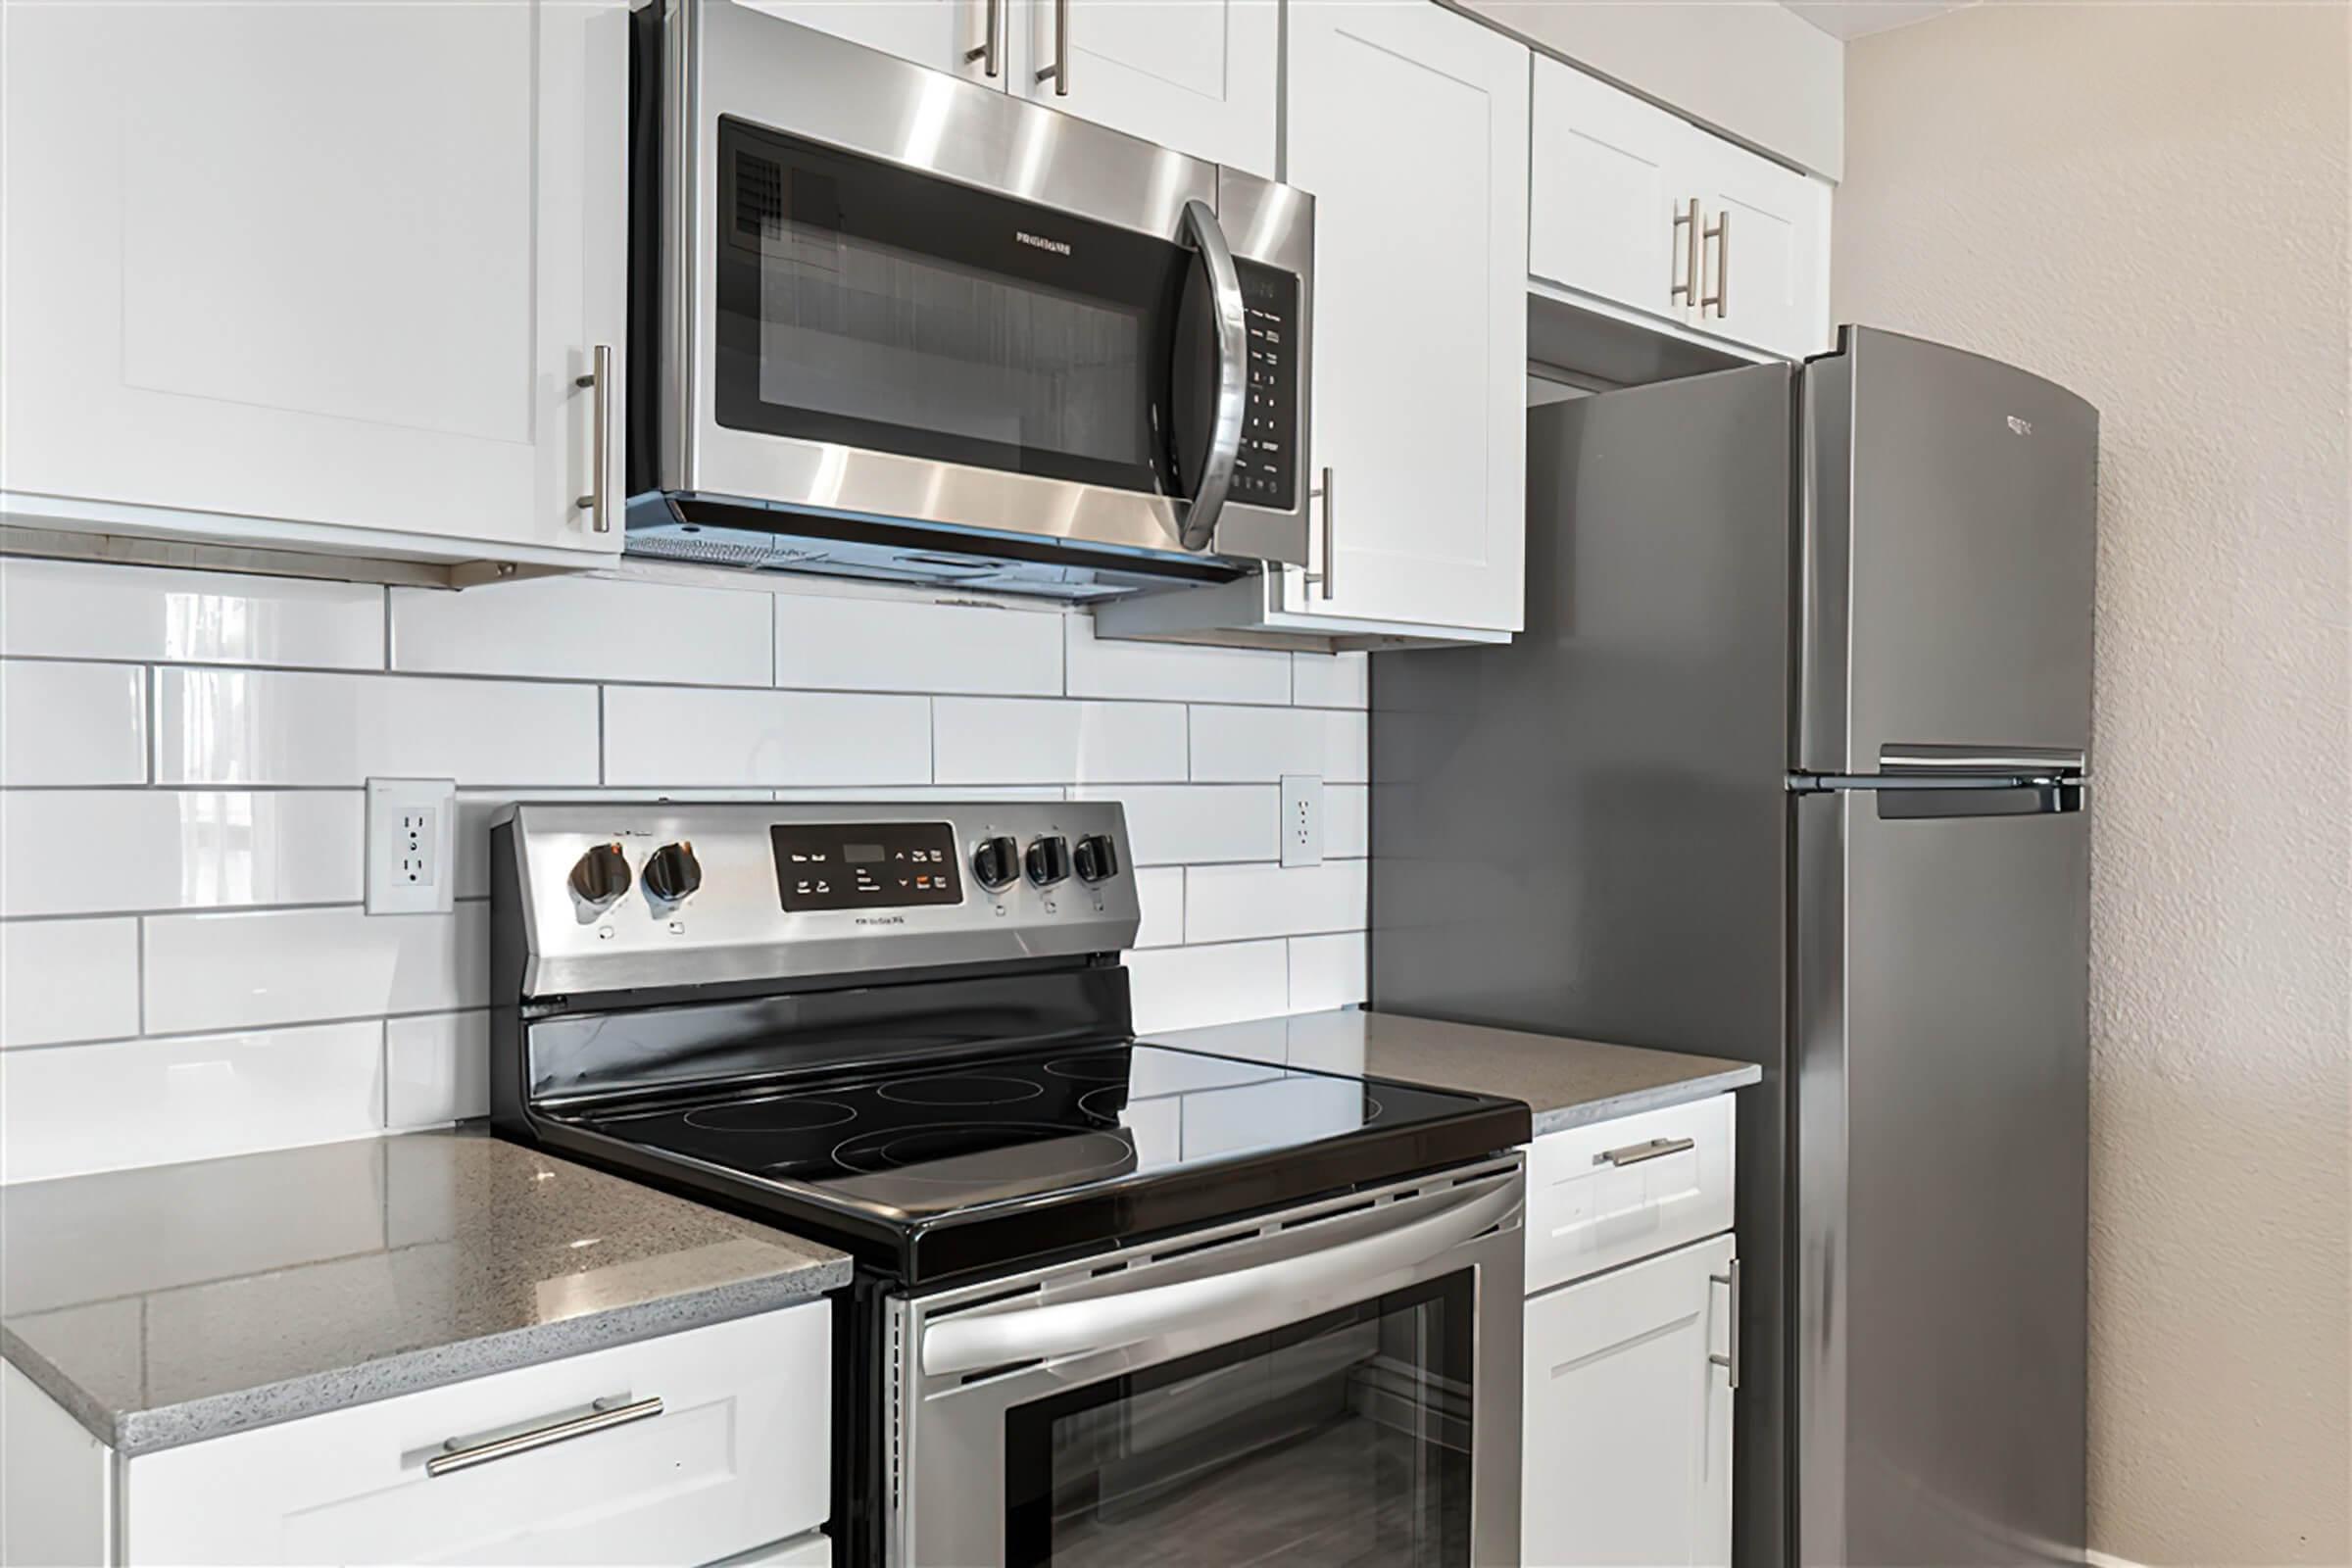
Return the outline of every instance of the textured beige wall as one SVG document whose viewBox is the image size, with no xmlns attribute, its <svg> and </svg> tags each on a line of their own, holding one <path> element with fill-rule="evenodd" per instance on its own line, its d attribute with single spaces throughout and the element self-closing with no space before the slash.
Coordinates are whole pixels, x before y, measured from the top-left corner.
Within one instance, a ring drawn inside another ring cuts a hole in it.
<svg viewBox="0 0 2352 1568">
<path fill-rule="evenodd" d="M 2348 806 L 2352 509 L 2347 506 L 2347 97 L 2352 48 L 2342 6 L 1990 4 L 1849 45 L 1846 180 L 1838 197 L 1834 285 L 1837 315 L 1944 340 L 2020 364 L 2073 387 L 2102 408 L 2093 856 L 2090 1540 L 2099 1550 L 2149 1563 L 2352 1562 L 2352 899 Z"/>
</svg>

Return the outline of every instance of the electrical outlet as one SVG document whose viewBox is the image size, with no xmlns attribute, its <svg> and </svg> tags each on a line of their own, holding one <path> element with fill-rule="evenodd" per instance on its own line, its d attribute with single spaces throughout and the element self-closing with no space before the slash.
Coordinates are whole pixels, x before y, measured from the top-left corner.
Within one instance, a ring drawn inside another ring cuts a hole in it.
<svg viewBox="0 0 2352 1568">
<path fill-rule="evenodd" d="M 366 835 L 366 908 L 369 914 L 444 913 L 454 906 L 455 780 L 371 778 L 367 781 Z"/>
<path fill-rule="evenodd" d="M 1281 838 L 1280 864 L 1287 867 L 1311 866 L 1322 864 L 1323 822 L 1325 813 L 1325 783 L 1320 775 L 1284 775 L 1281 779 Z"/>
</svg>

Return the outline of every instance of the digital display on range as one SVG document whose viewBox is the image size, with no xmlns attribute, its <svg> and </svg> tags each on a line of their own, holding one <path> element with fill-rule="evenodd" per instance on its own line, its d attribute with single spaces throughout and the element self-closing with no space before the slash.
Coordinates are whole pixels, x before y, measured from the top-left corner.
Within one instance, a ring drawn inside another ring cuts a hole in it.
<svg viewBox="0 0 2352 1568">
<path fill-rule="evenodd" d="M 944 822 L 867 823 L 850 824 L 774 824 L 770 830 L 782 906 L 789 912 L 957 904 L 961 901 L 960 862 L 952 826 Z"/>
</svg>

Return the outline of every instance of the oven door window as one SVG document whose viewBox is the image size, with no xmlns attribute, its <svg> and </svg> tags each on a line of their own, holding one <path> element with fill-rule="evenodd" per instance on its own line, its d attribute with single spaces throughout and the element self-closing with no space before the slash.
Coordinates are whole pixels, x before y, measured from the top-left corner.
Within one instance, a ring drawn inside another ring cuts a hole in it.
<svg viewBox="0 0 2352 1568">
<path fill-rule="evenodd" d="M 723 426 L 1150 493 L 1180 494 L 1169 468 L 1171 360 L 1191 253 L 1174 242 L 1091 221 L 721 118 L 716 258 L 715 416 Z"/>
<path fill-rule="evenodd" d="M 1247 1564 L 1466 1565 L 1470 1550 L 1474 1277 L 1466 1271 L 1250 1339 L 1023 1405 L 1005 1414 L 1006 1564 L 1144 1568 L 1184 1563 Z"/>
</svg>

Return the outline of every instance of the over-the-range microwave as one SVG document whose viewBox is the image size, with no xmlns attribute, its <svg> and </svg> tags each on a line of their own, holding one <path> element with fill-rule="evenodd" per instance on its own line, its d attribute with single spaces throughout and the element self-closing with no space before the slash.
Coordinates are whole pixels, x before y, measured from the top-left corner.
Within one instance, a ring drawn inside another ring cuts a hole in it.
<svg viewBox="0 0 2352 1568">
<path fill-rule="evenodd" d="M 661 0 L 640 14 L 634 48 L 627 549 L 643 555 L 1099 601 L 1305 561 L 1313 200 L 1299 190 L 1162 148 L 973 80 L 917 66 L 728 0 Z"/>
</svg>

